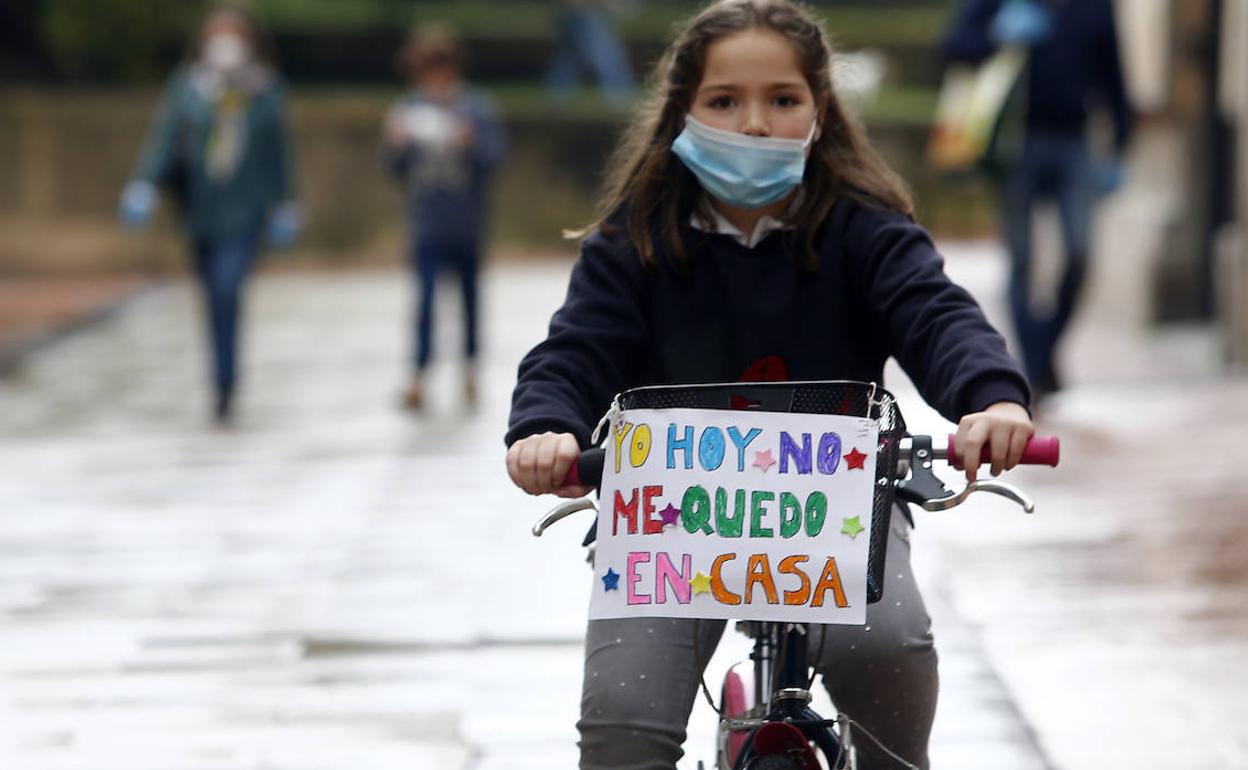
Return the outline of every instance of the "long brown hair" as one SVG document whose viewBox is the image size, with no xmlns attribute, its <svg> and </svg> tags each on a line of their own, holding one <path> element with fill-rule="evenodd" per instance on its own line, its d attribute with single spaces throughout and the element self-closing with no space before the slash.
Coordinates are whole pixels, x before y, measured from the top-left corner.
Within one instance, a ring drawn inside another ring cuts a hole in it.
<svg viewBox="0 0 1248 770">
<path fill-rule="evenodd" d="M 669 48 L 653 72 L 649 95 L 624 134 L 609 163 L 595 221 L 582 230 L 570 232 L 569 237 L 582 237 L 597 228 L 610 235 L 624 228 L 644 265 L 656 263 L 656 236 L 671 257 L 681 264 L 688 260 L 678 229 L 694 214 L 707 223 L 714 221 L 708 203 L 695 177 L 669 149 L 682 128 L 703 74 L 708 48 L 719 39 L 751 29 L 762 28 L 778 32 L 794 46 L 804 76 L 823 115 L 821 135 L 812 145 L 802 185 L 803 195 L 792 217 L 794 242 L 800 246 L 800 262 L 811 270 L 816 266 L 815 235 L 839 196 L 847 196 L 875 207 L 884 207 L 912 217 L 913 206 L 907 187 L 871 147 L 861 126 L 842 106 L 831 80 L 832 48 L 823 27 L 809 10 L 789 0 L 721 0 L 698 13 Z"/>
</svg>

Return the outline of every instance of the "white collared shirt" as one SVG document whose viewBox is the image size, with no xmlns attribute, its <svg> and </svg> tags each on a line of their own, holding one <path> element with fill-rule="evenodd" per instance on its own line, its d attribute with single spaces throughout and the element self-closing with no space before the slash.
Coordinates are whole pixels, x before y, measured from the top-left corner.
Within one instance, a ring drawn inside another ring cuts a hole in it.
<svg viewBox="0 0 1248 770">
<path fill-rule="evenodd" d="M 773 231 L 792 229 L 793 225 L 785 220 L 765 215 L 757 222 L 752 233 L 748 236 L 723 216 L 724 215 L 711 204 L 712 223 L 714 228 L 711 232 L 730 236 L 739 243 L 747 248 L 752 249 Z M 691 217 L 690 226 L 694 229 L 704 232 L 708 231 L 696 212 Z M 800 191 L 787 209 L 786 214 L 792 213 L 800 203 L 802 197 Z"/>
</svg>

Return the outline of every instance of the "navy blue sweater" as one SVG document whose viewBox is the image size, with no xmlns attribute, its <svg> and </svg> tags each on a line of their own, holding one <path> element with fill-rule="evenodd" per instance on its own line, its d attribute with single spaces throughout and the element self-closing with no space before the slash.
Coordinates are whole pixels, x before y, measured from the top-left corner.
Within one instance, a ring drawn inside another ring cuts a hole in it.
<svg viewBox="0 0 1248 770">
<path fill-rule="evenodd" d="M 1131 118 L 1121 66 L 1118 39 L 1111 0 L 1036 0 L 1049 8 L 1054 19 L 1051 35 L 1033 49 L 1027 75 L 1028 127 L 1074 135 L 1085 130 L 1090 107 L 1107 109 L 1113 118 L 1117 148 L 1121 151 L 1129 139 Z M 943 45 L 947 60 L 978 63 L 992 54 L 997 48 L 988 35 L 990 24 L 1002 5 L 1002 0 L 966 0 Z"/>
<path fill-rule="evenodd" d="M 685 229 L 683 235 L 692 267 L 680 269 L 660 251 L 656 266 L 646 269 L 624 233 L 609 237 L 596 231 L 584 241 L 563 306 L 553 315 L 548 336 L 521 361 L 506 444 L 545 431 L 574 433 L 583 448 L 615 393 L 633 386 L 771 379 L 812 380 L 845 379 L 881 382 L 885 359 L 894 355 L 919 387 L 923 397 L 951 421 L 1000 401 L 1028 404 L 1030 387 L 973 298 L 945 276 L 942 260 L 925 231 L 905 217 L 843 199 L 834 206 L 817 239 L 818 268 L 812 271 L 796 265 L 787 233 L 773 232 L 751 250 L 728 236 Z"/>
</svg>

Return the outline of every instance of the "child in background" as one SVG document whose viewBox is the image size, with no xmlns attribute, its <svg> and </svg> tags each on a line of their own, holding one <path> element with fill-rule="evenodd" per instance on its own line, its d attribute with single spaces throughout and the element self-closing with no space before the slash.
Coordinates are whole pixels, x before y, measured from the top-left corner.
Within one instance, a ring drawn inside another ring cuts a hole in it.
<svg viewBox="0 0 1248 770">
<path fill-rule="evenodd" d="M 578 496 L 588 490 L 562 486 L 566 473 L 615 393 L 634 386 L 766 379 L 883 381 L 884 361 L 895 355 L 928 401 L 958 425 L 957 443 L 972 479 L 983 447 L 989 447 L 994 475 L 1017 464 L 1032 432 L 1027 381 L 971 296 L 949 280 L 929 236 L 913 222 L 907 189 L 875 153 L 840 101 L 830 80 L 831 51 L 826 34 L 810 12 L 786 0 L 723 0 L 695 17 L 658 66 L 656 95 L 627 131 L 610 172 L 599 220 L 587 230 L 566 299 L 551 321 L 549 336 L 521 362 L 507 437 L 507 467 L 512 480 L 528 493 Z M 724 622 L 668 619 L 607 619 L 588 622 L 579 740 L 582 768 L 675 768 L 701 673 L 724 628 Z M 812 626 L 811 658 L 835 703 L 901 757 L 924 769 L 937 692 L 936 656 L 928 616 L 910 571 L 908 519 L 900 509 L 892 517 L 884 599 L 867 607 L 867 626 Z M 869 740 L 858 740 L 860 768 L 898 766 Z"/>
<path fill-rule="evenodd" d="M 443 26 L 414 29 L 399 56 L 400 67 L 411 83 L 411 91 L 392 106 L 385 120 L 386 162 L 392 174 L 406 186 L 408 223 L 412 236 L 409 257 L 418 279 L 419 293 L 413 372 L 402 399 L 406 407 L 419 410 L 425 403 L 425 373 L 432 356 L 433 302 L 438 275 L 445 269 L 455 270 L 460 280 L 464 318 L 464 399 L 469 405 L 476 403 L 478 388 L 475 363 L 478 352 L 478 271 L 488 223 L 488 192 L 493 173 L 503 156 L 505 137 L 490 100 L 465 84 L 462 74 L 462 48 L 455 34 Z"/>
</svg>

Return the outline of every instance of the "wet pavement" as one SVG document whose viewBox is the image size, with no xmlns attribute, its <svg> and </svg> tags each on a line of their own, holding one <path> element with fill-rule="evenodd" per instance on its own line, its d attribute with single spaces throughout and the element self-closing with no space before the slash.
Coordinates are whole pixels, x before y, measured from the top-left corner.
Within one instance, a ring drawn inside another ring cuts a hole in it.
<svg viewBox="0 0 1248 770">
<path fill-rule="evenodd" d="M 1092 276 L 1060 361 L 1070 387 L 1040 410 L 1038 429 L 1062 436 L 1064 461 L 1058 471 L 1026 469 L 1012 475 L 1041 505 L 1036 516 L 1023 519 L 991 501 L 929 528 L 937 574 L 957 614 L 976 629 L 990 661 L 1055 767 L 1071 770 L 1118 768 L 1248 768 L 1248 605 L 1248 487 L 1243 470 L 1248 422 L 1248 371 L 1227 371 L 1216 329 L 1196 327 L 1158 327 L 1148 325 L 1150 261 L 1157 253 L 1180 159 L 1146 136 L 1133 157 L 1134 186 L 1106 203 L 1099 220 Z M 1004 315 L 996 301 L 1004 284 L 1003 260 L 991 245 L 950 244 L 950 272 L 984 300 L 1000 326 Z"/>
<path fill-rule="evenodd" d="M 541 334 L 565 287 L 566 262 L 495 267 L 487 282 L 489 348 L 480 410 L 462 408 L 453 364 L 435 370 L 430 411 L 418 419 L 395 409 L 404 373 L 406 278 L 389 272 L 263 276 L 251 296 L 245 389 L 236 428 L 208 426 L 203 353 L 191 290 L 178 284 L 145 295 L 102 323 L 38 353 L 0 386 L 0 767 L 39 770 L 290 768 L 553 768 L 574 766 L 581 641 L 590 579 L 578 550 L 582 524 L 561 525 L 539 541 L 526 531 L 547 504 L 511 489 L 502 473 L 502 434 L 516 360 Z M 1142 338 L 1129 318 L 1112 323 L 1086 317 L 1069 350 L 1076 382 L 1047 409 L 1040 427 L 1063 435 L 1065 464 L 1059 472 L 1028 470 L 1016 475 L 1042 506 L 1032 518 L 992 500 L 921 518 L 914 549 L 941 651 L 942 698 L 932 750 L 934 768 L 1196 768 L 1248 766 L 1248 734 L 1239 722 L 1248 709 L 1248 498 L 1240 481 L 1237 442 L 1248 422 L 1248 383 L 1214 374 L 1203 333 Z M 1001 280 L 999 255 L 985 245 L 950 245 L 951 272 L 990 300 Z M 697 704 L 684 768 L 712 758 L 713 713 Z M 941 427 L 897 377 L 912 428 Z M 710 667 L 709 683 L 748 647 L 730 634 Z M 454 323 L 442 323 L 441 353 L 455 349 Z"/>
<path fill-rule="evenodd" d="M 151 279 L 136 275 L 121 274 L 113 276 L 68 277 L 0 276 L 0 377 L 31 351 L 77 329 L 90 325 L 124 302 L 133 293 L 152 283 Z"/>
</svg>

